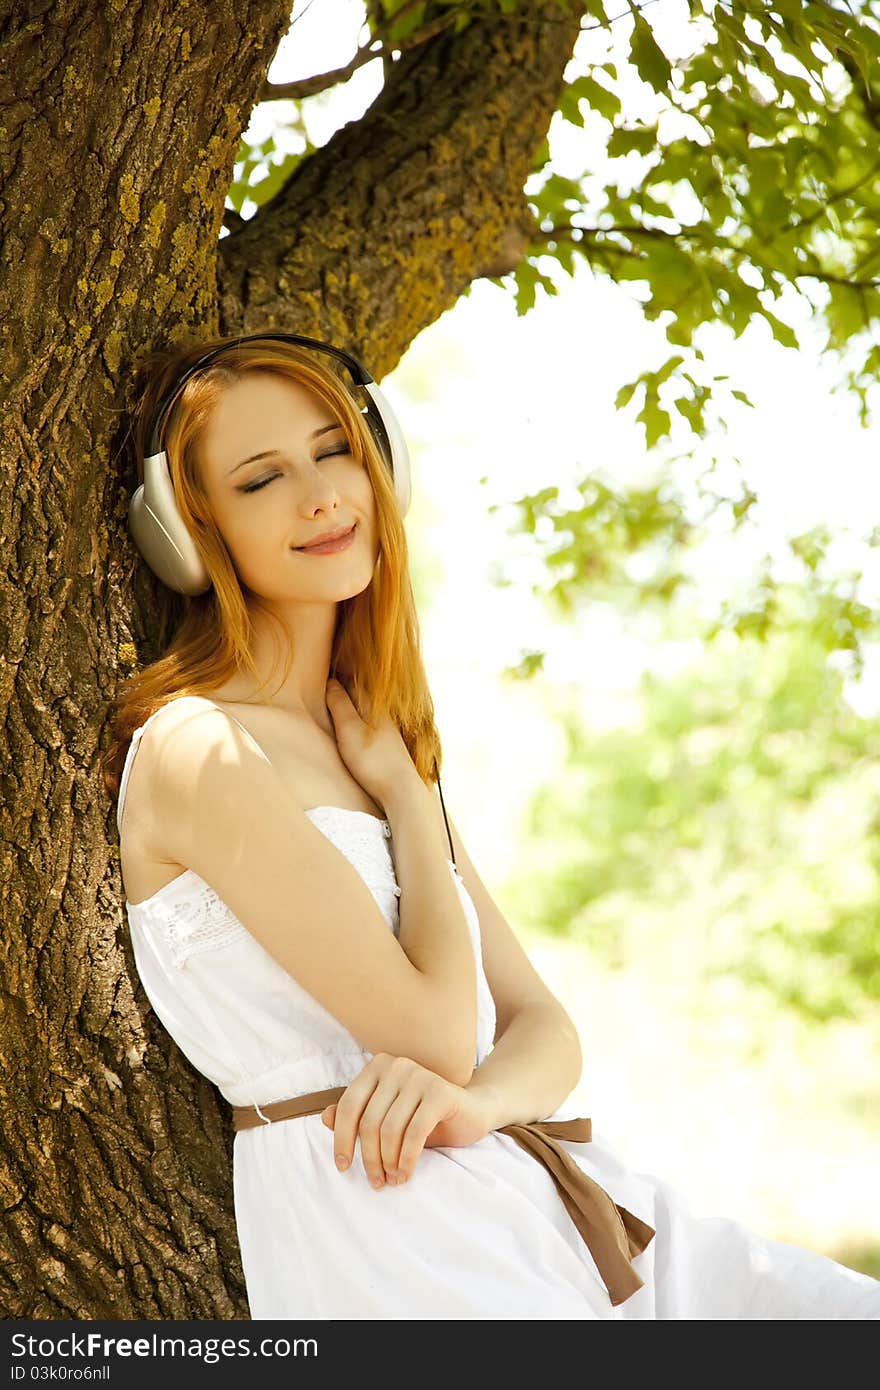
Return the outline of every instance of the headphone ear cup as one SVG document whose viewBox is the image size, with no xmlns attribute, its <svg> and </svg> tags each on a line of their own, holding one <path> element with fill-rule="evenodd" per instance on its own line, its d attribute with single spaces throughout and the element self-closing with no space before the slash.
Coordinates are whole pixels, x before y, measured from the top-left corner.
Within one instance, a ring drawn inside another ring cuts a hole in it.
<svg viewBox="0 0 880 1390">
<path fill-rule="evenodd" d="M 363 385 L 370 399 L 366 417 L 380 445 L 381 451 L 391 471 L 401 516 L 405 517 L 411 501 L 411 473 L 408 447 L 402 430 L 390 402 L 375 382 L 371 380 Z"/>
<path fill-rule="evenodd" d="M 136 489 L 129 506 L 129 529 L 139 551 L 155 574 L 170 588 L 181 594 L 194 595 L 207 592 L 212 582 L 193 539 L 187 530 L 177 507 L 164 451 L 144 460 L 144 483 Z"/>
</svg>

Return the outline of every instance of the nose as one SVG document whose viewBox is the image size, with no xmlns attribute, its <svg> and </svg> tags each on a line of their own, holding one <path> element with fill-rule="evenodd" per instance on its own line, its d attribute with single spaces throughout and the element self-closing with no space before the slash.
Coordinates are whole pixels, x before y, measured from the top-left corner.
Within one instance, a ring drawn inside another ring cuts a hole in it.
<svg viewBox="0 0 880 1390">
<path fill-rule="evenodd" d="M 301 471 L 301 495 L 300 510 L 305 515 L 312 516 L 317 509 L 330 510 L 339 505 L 340 497 L 338 489 L 324 471 L 314 462 L 310 461 Z"/>
</svg>

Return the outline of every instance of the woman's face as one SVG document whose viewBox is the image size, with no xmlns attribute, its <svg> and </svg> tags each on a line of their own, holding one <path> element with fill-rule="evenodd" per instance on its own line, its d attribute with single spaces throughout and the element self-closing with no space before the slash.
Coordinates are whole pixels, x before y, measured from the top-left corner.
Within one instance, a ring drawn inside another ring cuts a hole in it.
<svg viewBox="0 0 880 1390">
<path fill-rule="evenodd" d="M 377 511 L 372 485 L 366 469 L 350 453 L 346 435 L 330 407 L 305 386 L 278 375 L 252 371 L 224 389 L 201 434 L 197 454 L 208 499 L 239 576 L 250 589 L 269 600 L 338 601 L 363 591 L 370 583 L 378 556 Z M 298 548 L 326 533 L 355 525 L 351 543 L 336 552 L 314 553 Z"/>
</svg>

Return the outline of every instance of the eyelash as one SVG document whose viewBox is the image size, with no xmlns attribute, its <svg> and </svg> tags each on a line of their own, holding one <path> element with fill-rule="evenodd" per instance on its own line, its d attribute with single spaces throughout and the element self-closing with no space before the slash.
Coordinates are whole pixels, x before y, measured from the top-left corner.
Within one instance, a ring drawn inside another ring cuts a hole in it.
<svg viewBox="0 0 880 1390">
<path fill-rule="evenodd" d="M 277 472 L 263 479 L 253 483 L 244 486 L 238 489 L 244 493 L 252 493 L 261 489 L 280 475 Z M 351 452 L 350 447 L 346 444 L 319 456 L 319 460 L 333 456 L 347 454 Z"/>
</svg>

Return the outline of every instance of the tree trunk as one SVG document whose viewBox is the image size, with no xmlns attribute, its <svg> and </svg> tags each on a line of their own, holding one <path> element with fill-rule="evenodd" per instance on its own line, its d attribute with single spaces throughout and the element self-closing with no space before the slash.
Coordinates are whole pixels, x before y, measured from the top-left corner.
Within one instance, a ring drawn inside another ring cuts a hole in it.
<svg viewBox="0 0 880 1390">
<path fill-rule="evenodd" d="M 232 1202 L 230 1120 L 223 1099 L 180 1053 L 152 1013 L 137 980 L 124 913 L 115 818 L 100 777 L 103 728 L 121 670 L 159 655 L 180 603 L 144 567 L 128 537 L 126 517 L 136 466 L 124 451 L 130 376 L 145 350 L 195 334 L 277 326 L 333 338 L 359 351 L 380 379 L 417 333 L 452 304 L 475 276 L 513 268 L 528 222 L 522 187 L 553 111 L 580 20 L 549 0 L 523 7 L 529 17 L 491 15 L 400 58 L 374 107 L 305 163 L 276 200 L 236 234 L 218 240 L 239 139 L 289 18 L 289 0 L 220 0 L 211 6 L 179 0 L 94 6 L 86 0 L 63 0 L 34 17 L 27 4 L 0 9 L 0 180 L 2 458 L 0 516 L 6 561 L 0 573 L 2 753 L 3 1022 L 0 1079 L 4 1099 L 0 1191 L 5 1212 L 0 1303 L 4 1318 L 247 1318 Z"/>
</svg>

